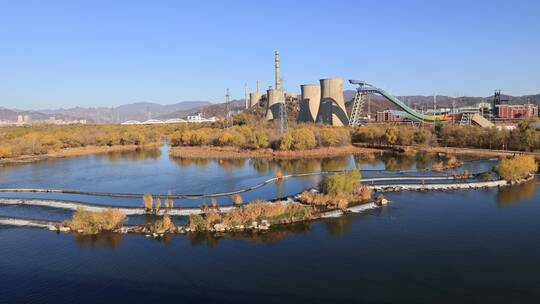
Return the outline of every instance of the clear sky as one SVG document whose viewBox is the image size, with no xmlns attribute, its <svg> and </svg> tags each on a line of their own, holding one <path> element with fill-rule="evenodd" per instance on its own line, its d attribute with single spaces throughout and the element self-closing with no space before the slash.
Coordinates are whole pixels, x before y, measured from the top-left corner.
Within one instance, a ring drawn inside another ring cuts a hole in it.
<svg viewBox="0 0 540 304">
<path fill-rule="evenodd" d="M 158 102 L 164 104 L 187 100 L 221 101 L 228 86 L 234 98 L 243 98 L 243 83 L 248 82 L 251 91 L 258 79 L 264 89 L 273 82 L 273 51 L 280 49 L 283 84 L 287 90 L 299 92 L 299 84 L 314 82 L 323 77 L 341 77 L 345 79 L 362 79 L 397 95 L 429 95 L 433 94 L 489 96 L 495 88 L 512 95 L 540 93 L 540 1 L 308 1 L 119 1 L 78 0 L 48 1 L 0 0 L 0 106 L 23 109 L 35 109 L 80 106 L 111 106 L 140 101 Z"/>
</svg>

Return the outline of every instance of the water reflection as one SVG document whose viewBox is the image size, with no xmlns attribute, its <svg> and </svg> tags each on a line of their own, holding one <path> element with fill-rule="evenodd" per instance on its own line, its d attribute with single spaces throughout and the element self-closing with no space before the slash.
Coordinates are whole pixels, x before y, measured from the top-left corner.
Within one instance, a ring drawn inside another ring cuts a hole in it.
<svg viewBox="0 0 540 304">
<path fill-rule="evenodd" d="M 73 234 L 73 235 L 80 248 L 86 248 L 103 247 L 113 249 L 118 247 L 122 241 L 123 235 L 119 233 L 104 233 L 96 235 L 87 235 Z"/>
<path fill-rule="evenodd" d="M 310 223 L 297 223 L 279 227 L 275 227 L 265 233 L 249 232 L 250 231 L 224 234 L 202 232 L 198 233 L 192 233 L 188 234 L 192 246 L 200 246 L 205 245 L 209 247 L 215 247 L 219 245 L 219 243 L 226 239 L 251 241 L 257 244 L 270 244 L 278 242 L 292 236 L 302 235 L 310 232 Z"/>
<path fill-rule="evenodd" d="M 99 159 L 99 158 L 103 158 L 113 162 L 121 160 L 134 161 L 141 161 L 150 159 L 152 160 L 156 160 L 160 158 L 163 152 L 159 149 L 146 149 L 142 148 L 134 151 L 114 151 L 109 153 L 103 154 L 96 154 L 95 157 Z"/>
<path fill-rule="evenodd" d="M 189 167 L 194 166 L 203 168 L 208 166 L 208 165 L 212 160 L 205 158 L 188 158 L 170 157 L 169 159 L 176 164 L 181 167 Z"/>
<path fill-rule="evenodd" d="M 385 169 L 394 171 L 399 170 L 408 170 L 413 169 L 416 162 L 416 154 L 394 154 L 386 153 L 382 155 L 382 160 L 385 166 Z"/>
<path fill-rule="evenodd" d="M 534 179 L 528 182 L 508 187 L 503 187 L 499 188 L 497 195 L 497 205 L 500 207 L 507 207 L 520 202 L 533 198 L 535 194 L 536 188 L 536 184 L 537 180 L 536 177 Z"/>
<path fill-rule="evenodd" d="M 341 217 L 332 219 L 325 222 L 327 231 L 330 235 L 335 237 L 342 236 L 350 232 L 352 228 L 352 218 L 349 216 L 343 216 Z"/>
</svg>

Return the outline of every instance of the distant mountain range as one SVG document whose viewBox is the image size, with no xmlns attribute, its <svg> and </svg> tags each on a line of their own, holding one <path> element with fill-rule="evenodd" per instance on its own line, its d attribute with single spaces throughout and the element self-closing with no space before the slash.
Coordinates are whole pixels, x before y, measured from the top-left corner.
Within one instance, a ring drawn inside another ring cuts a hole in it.
<svg viewBox="0 0 540 304">
<path fill-rule="evenodd" d="M 184 118 L 188 115 L 201 112 L 204 117 L 224 117 L 228 111 L 237 111 L 243 108 L 244 100 L 233 100 L 228 108 L 224 103 L 214 104 L 207 101 L 184 101 L 173 104 L 165 105 L 147 102 L 132 103 L 110 108 L 104 107 L 77 107 L 65 109 L 47 109 L 32 111 L 25 111 L 0 107 L 0 120 L 16 121 L 18 115 L 29 115 L 32 120 L 45 120 L 53 117 L 66 120 L 85 119 L 90 123 L 117 123 L 129 120 L 143 121 L 149 119 Z M 491 102 L 494 97 L 452 97 L 437 95 L 437 107 L 452 107 L 453 103 L 457 107 L 467 106 L 482 102 Z M 401 100 L 416 109 L 433 107 L 433 96 L 395 96 Z M 514 104 L 523 104 L 529 102 L 540 106 L 540 94 L 535 95 L 515 96 L 502 95 L 502 99 L 508 99 Z M 380 96 L 374 95 L 371 99 L 370 107 L 372 112 L 395 108 L 395 106 Z M 343 96 L 349 108 L 355 95 L 355 90 L 345 90 Z"/>
</svg>

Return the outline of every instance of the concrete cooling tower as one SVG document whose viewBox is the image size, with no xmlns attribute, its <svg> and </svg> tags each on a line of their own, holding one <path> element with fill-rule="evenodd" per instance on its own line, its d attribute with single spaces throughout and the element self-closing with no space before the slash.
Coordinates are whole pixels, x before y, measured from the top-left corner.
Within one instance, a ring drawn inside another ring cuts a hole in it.
<svg viewBox="0 0 540 304">
<path fill-rule="evenodd" d="M 343 80 L 337 78 L 320 79 L 321 94 L 319 110 L 317 116 L 316 122 L 337 126 L 349 125 L 349 121 L 345 106 L 343 94 Z"/>
<path fill-rule="evenodd" d="M 249 106 L 250 108 L 258 104 L 260 101 L 263 95 L 262 93 L 256 92 L 254 93 L 250 93 L 249 96 Z"/>
<path fill-rule="evenodd" d="M 273 89 L 271 88 L 267 90 L 267 105 L 266 118 L 267 120 L 271 120 L 276 119 L 280 117 L 280 109 L 284 106 L 285 98 L 284 92 L 281 90 Z"/>
<path fill-rule="evenodd" d="M 312 123 L 316 121 L 319 109 L 320 104 L 321 90 L 320 85 L 316 84 L 305 84 L 301 86 L 301 95 L 299 103 L 300 106 L 298 118 L 298 122 L 310 122 Z"/>
</svg>

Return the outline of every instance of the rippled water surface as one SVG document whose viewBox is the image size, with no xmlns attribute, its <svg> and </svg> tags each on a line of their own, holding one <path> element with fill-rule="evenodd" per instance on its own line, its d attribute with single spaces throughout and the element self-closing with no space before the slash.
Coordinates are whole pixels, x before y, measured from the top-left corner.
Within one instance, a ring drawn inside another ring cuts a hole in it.
<svg viewBox="0 0 540 304">
<path fill-rule="evenodd" d="M 152 303 L 161 301 L 187 303 L 351 303 L 539 303 L 540 299 L 540 193 L 536 180 L 513 188 L 459 191 L 388 193 L 391 204 L 387 207 L 340 218 L 322 220 L 277 229 L 264 234 L 237 234 L 218 238 L 205 234 L 171 236 L 159 241 L 136 235 L 108 234 L 96 238 L 53 233 L 42 229 L 0 226 L 0 303 L 92 303 L 109 302 Z M 256 183 L 273 176 L 277 167 L 284 173 L 336 170 L 358 166 L 364 169 L 416 170 L 428 167 L 436 158 L 424 155 L 409 156 L 379 155 L 371 159 L 350 156 L 307 161 L 217 160 L 201 161 L 170 159 L 165 152 L 117 153 L 56 160 L 0 168 L 0 187 L 47 187 L 119 192 L 160 192 L 189 193 L 227 191 Z M 246 200 L 256 197 L 268 198 L 295 193 L 318 183 L 318 178 L 289 179 L 278 186 L 273 184 L 246 195 Z M 0 206 L 0 216 L 18 216 L 60 220 L 70 216 L 69 212 L 36 207 Z M 141 204 L 133 199 L 117 199 L 55 195 L 47 198 L 77 199 L 106 204 Z M 466 168 L 472 172 L 488 171 L 493 165 L 492 161 L 467 162 Z M 389 172 L 364 171 L 364 176 L 383 176 Z M 22 196 L 4 192 L 1 196 Z M 201 202 L 181 201 L 186 204 Z"/>
</svg>

